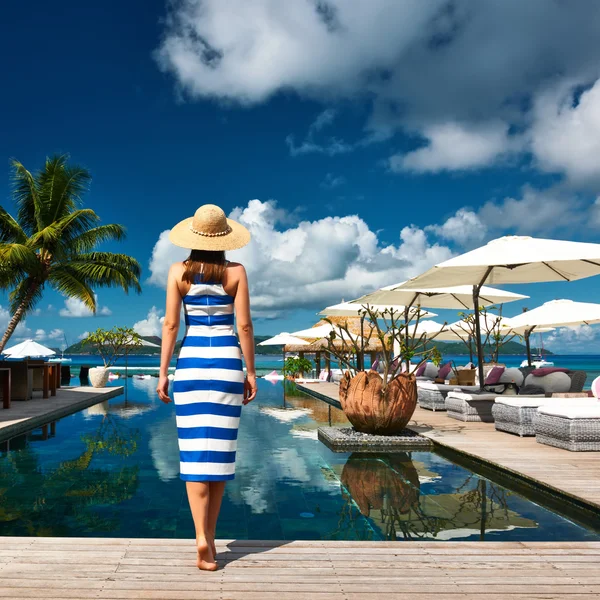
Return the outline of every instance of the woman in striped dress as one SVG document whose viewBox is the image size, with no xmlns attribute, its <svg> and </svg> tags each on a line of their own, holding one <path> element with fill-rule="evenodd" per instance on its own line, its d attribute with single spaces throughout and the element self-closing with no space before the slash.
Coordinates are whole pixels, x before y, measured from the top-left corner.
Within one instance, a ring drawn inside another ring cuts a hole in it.
<svg viewBox="0 0 600 600">
<path fill-rule="evenodd" d="M 186 261 L 172 265 L 168 275 L 166 311 L 163 328 L 160 375 L 157 392 L 163 402 L 170 403 L 168 370 L 177 338 L 182 302 L 185 316 L 186 331 L 178 358 L 173 386 L 180 454 L 180 474 L 185 482 L 196 531 L 198 569 L 216 570 L 215 532 L 226 481 L 234 478 L 238 427 L 242 406 L 255 398 L 257 389 L 254 360 L 254 343 L 246 273 L 243 265 L 226 261 L 224 251 L 241 247 L 250 241 L 249 232 L 240 224 L 228 219 L 218 206 L 204 205 L 198 209 L 194 217 L 181 222 L 172 229 L 169 237 L 174 244 L 191 249 L 191 254 Z M 245 377 L 242 367 L 240 345 L 246 362 L 247 372 Z M 239 342 L 234 332 L 234 308 Z"/>
</svg>

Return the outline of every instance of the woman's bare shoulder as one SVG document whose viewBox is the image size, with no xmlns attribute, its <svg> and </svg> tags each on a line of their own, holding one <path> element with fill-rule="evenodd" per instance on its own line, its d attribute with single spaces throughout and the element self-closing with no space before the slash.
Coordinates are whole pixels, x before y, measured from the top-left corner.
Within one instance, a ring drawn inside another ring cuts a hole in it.
<svg viewBox="0 0 600 600">
<path fill-rule="evenodd" d="M 169 273 L 169 274 L 176 275 L 182 275 L 186 268 L 185 263 L 180 261 L 175 263 L 174 263 L 170 266 Z"/>
<path fill-rule="evenodd" d="M 245 274 L 245 270 L 244 266 L 240 263 L 230 261 L 227 265 L 227 269 L 228 275 L 238 278 L 243 274 Z"/>
</svg>

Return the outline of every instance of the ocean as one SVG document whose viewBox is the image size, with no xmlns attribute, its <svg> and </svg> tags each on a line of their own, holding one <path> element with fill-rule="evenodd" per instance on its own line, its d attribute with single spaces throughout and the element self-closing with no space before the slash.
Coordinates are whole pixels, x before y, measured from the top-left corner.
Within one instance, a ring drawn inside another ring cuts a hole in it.
<svg viewBox="0 0 600 600">
<path fill-rule="evenodd" d="M 546 358 L 547 360 L 554 362 L 555 366 L 567 368 L 573 370 L 584 370 L 587 374 L 586 388 L 590 387 L 592 381 L 600 375 L 600 355 L 553 355 Z M 127 366 L 124 357 L 119 358 L 115 365 L 109 369 L 114 373 L 123 374 L 127 368 L 128 375 L 158 375 L 160 359 L 157 355 L 135 355 L 128 357 Z M 273 371 L 281 372 L 283 361 L 281 356 L 275 355 L 256 355 L 257 376 L 261 376 Z M 64 355 L 72 360 L 70 364 L 72 375 L 78 375 L 80 367 L 84 365 L 91 367 L 103 365 L 101 360 L 98 356 L 80 355 Z M 500 357 L 500 362 L 510 367 L 518 367 L 526 357 L 519 355 L 506 355 Z M 443 361 L 453 360 L 457 366 L 468 363 L 468 356 L 462 355 L 445 355 Z M 175 369 L 176 358 L 172 359 L 170 369 L 172 373 Z"/>
</svg>

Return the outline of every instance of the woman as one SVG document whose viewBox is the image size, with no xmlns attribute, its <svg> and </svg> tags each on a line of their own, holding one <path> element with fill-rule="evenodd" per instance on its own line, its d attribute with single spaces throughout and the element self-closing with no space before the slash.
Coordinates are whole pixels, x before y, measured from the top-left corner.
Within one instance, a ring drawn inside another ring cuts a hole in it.
<svg viewBox="0 0 600 600">
<path fill-rule="evenodd" d="M 184 307 L 186 330 L 176 367 L 173 388 L 179 442 L 181 479 L 185 481 L 196 532 L 198 568 L 212 571 L 217 570 L 215 540 L 216 527 L 226 480 L 234 479 L 237 436 L 241 406 L 255 399 L 257 389 L 255 367 L 253 328 L 251 319 L 247 276 L 243 265 L 226 261 L 224 251 L 240 248 L 249 242 L 250 234 L 241 224 L 227 218 L 222 209 L 214 205 L 204 205 L 197 210 L 194 216 L 179 223 L 171 231 L 169 237 L 174 244 L 192 250 L 187 260 L 171 266 L 168 277 L 166 311 L 163 327 L 160 376 L 157 391 L 159 398 L 166 403 L 172 402 L 168 392 L 168 368 L 173 354 L 179 327 L 181 303 Z M 246 362 L 246 378 L 243 372 L 240 347 Z M 239 343 L 234 333 L 234 307 Z"/>
</svg>

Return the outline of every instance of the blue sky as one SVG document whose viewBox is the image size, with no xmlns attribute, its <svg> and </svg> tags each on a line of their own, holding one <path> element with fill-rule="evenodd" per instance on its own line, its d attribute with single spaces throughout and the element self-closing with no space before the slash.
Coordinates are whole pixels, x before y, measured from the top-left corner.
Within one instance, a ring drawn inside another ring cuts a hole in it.
<svg viewBox="0 0 600 600">
<path fill-rule="evenodd" d="M 58 340 L 64 330 L 70 343 L 95 327 L 137 324 L 142 333 L 158 333 L 164 301 L 163 279 L 168 263 L 180 257 L 162 233 L 204 203 L 216 203 L 249 226 L 255 238 L 250 247 L 231 256 L 246 263 L 251 281 L 257 334 L 299 329 L 314 323 L 319 308 L 409 277 L 450 256 L 507 233 L 597 242 L 600 225 L 600 92 L 599 5 L 584 1 L 570 7 L 541 0 L 503 2 L 379 0 L 363 3 L 260 0 L 252 1 L 137 0 L 82 3 L 68 0 L 55 7 L 35 0 L 25 12 L 13 2 L 4 7 L 0 38 L 4 91 L 1 95 L 0 180 L 2 203 L 11 210 L 8 160 L 13 156 L 35 171 L 50 153 L 66 152 L 93 172 L 93 184 L 86 202 L 107 222 L 120 222 L 128 228 L 128 241 L 111 248 L 134 255 L 144 267 L 142 295 L 128 297 L 118 290 L 98 290 L 102 316 L 79 316 L 81 309 L 48 289 L 36 315 L 29 316 L 18 334 Z M 511 287 L 532 299 L 504 308 L 507 316 L 559 296 L 591 301 L 599 294 L 600 278 L 580 282 Z M 552 335 L 549 347 L 569 352 L 600 350 L 595 330 L 585 329 Z M 0 328 L 6 320 L 6 296 L 0 296 Z M 455 320 L 456 314 L 441 312 L 440 319 Z"/>
</svg>

